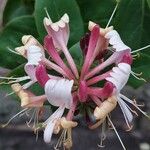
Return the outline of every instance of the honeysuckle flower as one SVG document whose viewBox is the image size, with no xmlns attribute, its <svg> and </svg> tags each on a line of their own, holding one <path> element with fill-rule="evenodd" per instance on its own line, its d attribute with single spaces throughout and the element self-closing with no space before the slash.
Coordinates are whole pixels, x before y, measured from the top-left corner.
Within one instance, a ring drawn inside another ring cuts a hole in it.
<svg viewBox="0 0 150 150">
<path fill-rule="evenodd" d="M 22 82 L 20 81 L 31 80 L 23 85 L 23 89 L 27 89 L 28 88 L 37 81 L 36 77 L 35 76 L 35 69 L 36 67 L 42 59 L 43 58 L 45 58 L 44 50 L 42 46 L 40 44 L 33 36 L 29 35 L 26 35 L 22 37 L 22 42 L 24 45 L 25 46 L 17 47 L 15 50 L 21 55 L 26 58 L 28 62 L 26 63 L 24 67 L 25 71 L 27 74 L 27 76 L 20 77 L 16 78 L 10 77 L 4 79 L 12 80 L 8 82 L 8 84 Z"/>
<path fill-rule="evenodd" d="M 69 16 L 66 14 L 64 14 L 60 20 L 54 23 L 52 21 L 49 15 L 48 14 L 48 18 L 45 17 L 44 20 L 44 24 L 46 29 L 48 33 L 52 38 L 55 46 L 55 48 L 57 48 L 63 51 L 64 55 L 65 55 L 70 67 L 71 67 L 71 69 L 76 77 L 77 79 L 79 76 L 76 65 L 75 64 L 68 50 L 67 45 L 69 34 Z"/>
<path fill-rule="evenodd" d="M 65 108 L 70 109 L 71 106 L 73 102 L 71 92 L 73 84 L 73 80 L 61 79 L 56 80 L 54 79 L 49 78 L 49 77 L 46 72 L 45 68 L 42 64 L 37 67 L 36 72 L 37 79 L 41 86 L 43 86 L 45 90 L 45 94 L 48 100 L 51 105 L 59 107 L 44 123 L 45 128 L 44 135 L 44 140 L 46 143 L 50 143 L 52 134 L 53 133 L 56 126 L 57 121 L 61 118 L 64 112 Z M 61 124 L 63 128 L 69 128 L 64 125 L 66 124 Z"/>
<path fill-rule="evenodd" d="M 7 126 L 12 120 L 18 116 L 23 115 L 29 112 L 29 111 L 33 111 L 33 112 L 29 121 L 27 121 L 27 124 L 30 128 L 30 124 L 33 119 L 34 121 L 34 123 L 32 127 L 36 132 L 36 125 L 38 125 L 38 119 L 40 115 L 41 109 L 42 111 L 43 104 L 46 100 L 46 95 L 35 96 L 33 93 L 27 90 L 24 90 L 22 86 L 18 83 L 16 83 L 11 85 L 12 89 L 20 99 L 21 101 L 21 107 L 25 109 L 22 110 L 11 118 L 9 120 L 6 124 L 3 125 L 3 127 Z"/>
<path fill-rule="evenodd" d="M 52 37 L 54 40 L 55 49 L 56 47 L 58 50 L 62 50 L 64 48 L 64 44 L 66 46 L 68 42 L 70 32 L 69 31 L 69 16 L 66 14 L 64 14 L 59 21 L 58 21 L 54 23 L 52 21 L 50 17 L 49 18 L 45 17 L 44 20 L 44 25 L 49 35 L 52 36 Z"/>
<path fill-rule="evenodd" d="M 132 113 L 137 113 L 129 107 L 127 103 L 134 105 L 135 107 L 145 115 L 147 114 L 141 110 L 135 102 L 122 95 L 121 91 L 128 81 L 130 74 L 136 75 L 131 70 L 132 59 L 131 50 L 121 39 L 117 31 L 112 27 L 101 28 L 96 24 L 92 22 L 89 22 L 89 27 L 90 33 L 81 39 L 80 46 L 83 51 L 83 66 L 80 67 L 81 70 L 77 70 L 77 67 L 67 47 L 69 36 L 69 18 L 67 14 L 64 14 L 59 21 L 53 23 L 47 12 L 47 17 L 44 18 L 44 25 L 47 31 L 48 35 L 45 36 L 43 46 L 33 37 L 31 35 L 23 36 L 22 40 L 23 46 L 16 48 L 16 53 L 21 55 L 27 59 L 24 69 L 28 76 L 26 76 L 14 79 L 11 83 L 16 83 L 12 85 L 13 92 L 21 99 L 21 105 L 24 109 L 13 117 L 13 118 L 33 108 L 39 111 L 39 110 L 47 99 L 52 106 L 58 107 L 56 111 L 45 121 L 41 124 L 44 129 L 44 140 L 47 144 L 51 142 L 52 133 L 58 134 L 62 130 L 63 130 L 56 146 L 56 150 L 62 143 L 65 148 L 70 149 L 72 145 L 72 138 L 71 134 L 72 128 L 77 127 L 77 122 L 74 121 L 75 111 L 85 114 L 88 119 L 87 123 L 90 129 L 93 129 L 104 123 L 107 118 L 116 133 L 124 149 L 124 146 L 109 116 L 109 115 L 116 107 L 118 103 L 123 113 L 126 123 L 129 128 L 133 118 Z M 34 83 L 37 82 L 44 90 L 44 95 L 35 96 L 33 93 L 26 89 Z M 26 80 L 31 80 L 23 85 L 17 83 Z M 61 53 L 62 51 L 67 62 L 65 62 L 61 57 Z M 109 58 L 107 58 L 106 54 L 110 50 Z M 67 110 L 67 115 L 63 117 L 65 110 Z M 49 57 L 47 60 L 45 53 L 48 53 Z M 82 106 L 85 107 L 85 112 L 83 113 Z M 28 124 L 32 121 L 32 116 L 28 123 Z"/>
</svg>

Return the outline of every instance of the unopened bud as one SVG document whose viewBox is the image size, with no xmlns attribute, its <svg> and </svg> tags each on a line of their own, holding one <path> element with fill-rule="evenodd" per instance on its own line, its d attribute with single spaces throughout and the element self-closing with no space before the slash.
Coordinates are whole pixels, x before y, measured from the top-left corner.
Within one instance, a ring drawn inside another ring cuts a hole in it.
<svg viewBox="0 0 150 150">
<path fill-rule="evenodd" d="M 111 96 L 113 97 L 110 97 L 106 100 L 98 107 L 95 108 L 94 113 L 95 118 L 98 120 L 105 118 L 116 106 L 117 104 L 117 100 L 115 96 Z"/>
<path fill-rule="evenodd" d="M 22 38 L 22 42 L 24 45 L 32 38 L 34 38 L 30 35 L 24 35 Z"/>
<path fill-rule="evenodd" d="M 25 55 L 25 47 L 24 46 L 20 46 L 20 47 L 15 48 L 15 52 L 16 51 L 23 56 Z"/>
</svg>

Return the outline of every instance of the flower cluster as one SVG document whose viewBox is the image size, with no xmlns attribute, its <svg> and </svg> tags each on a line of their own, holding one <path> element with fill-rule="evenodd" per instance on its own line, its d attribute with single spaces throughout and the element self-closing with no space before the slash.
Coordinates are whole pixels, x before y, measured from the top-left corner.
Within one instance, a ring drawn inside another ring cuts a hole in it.
<svg viewBox="0 0 150 150">
<path fill-rule="evenodd" d="M 89 29 L 90 33 L 87 34 L 81 39 L 80 44 L 83 54 L 83 65 L 78 69 L 67 47 L 69 36 L 69 16 L 65 13 L 58 22 L 53 22 L 49 16 L 44 18 L 44 25 L 48 34 L 44 39 L 44 45 L 41 45 L 32 35 L 26 35 L 22 37 L 23 46 L 15 48 L 16 53 L 26 58 L 27 62 L 24 67 L 27 76 L 15 78 L 9 78 L 13 92 L 16 93 L 21 100 L 21 107 L 24 109 L 12 118 L 11 118 L 7 124 L 16 116 L 34 109 L 36 113 L 35 114 L 36 119 L 33 127 L 36 131 L 44 127 L 44 140 L 47 144 L 51 142 L 52 133 L 57 134 L 62 131 L 61 137 L 59 139 L 56 148 L 62 145 L 67 149 L 72 148 L 72 138 L 71 134 L 72 128 L 76 127 L 78 124 L 74 119 L 74 117 L 83 112 L 81 105 L 85 107 L 85 112 L 88 126 L 90 129 L 94 129 L 101 125 L 107 118 L 114 129 L 120 140 L 120 138 L 109 116 L 109 115 L 116 107 L 118 103 L 124 116 L 127 125 L 130 130 L 134 112 L 127 103 L 129 103 L 133 105 L 145 115 L 147 114 L 141 110 L 136 103 L 120 93 L 121 90 L 127 82 L 129 77 L 132 73 L 131 68 L 132 60 L 131 49 L 123 43 L 117 31 L 113 29 L 113 27 L 102 28 L 97 24 L 90 21 L 89 24 Z M 52 106 L 59 107 L 47 120 L 40 124 L 37 121 L 41 114 L 45 101 L 48 101 Z M 44 94 L 37 96 L 28 89 L 31 86 L 37 82 L 44 90 Z M 29 81 L 21 85 L 19 82 L 29 80 Z M 63 117 L 66 108 L 67 112 L 67 116 Z M 33 118 L 33 115 L 28 123 L 29 126 Z M 121 142 L 122 146 L 124 147 L 123 143 Z M 47 58 L 47 54 L 50 56 Z"/>
</svg>

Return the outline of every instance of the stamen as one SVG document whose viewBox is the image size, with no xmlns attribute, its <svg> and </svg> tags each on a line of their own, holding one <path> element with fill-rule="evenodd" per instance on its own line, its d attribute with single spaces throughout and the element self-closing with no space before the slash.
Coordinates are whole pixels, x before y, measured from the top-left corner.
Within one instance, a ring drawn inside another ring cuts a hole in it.
<svg viewBox="0 0 150 150">
<path fill-rule="evenodd" d="M 51 20 L 50 16 L 46 7 L 44 9 L 49 20 L 51 21 Z"/>
<path fill-rule="evenodd" d="M 63 143 L 64 148 L 69 150 L 72 146 L 72 130 L 73 129 L 69 128 L 67 130 L 67 137 Z"/>
<path fill-rule="evenodd" d="M 26 122 L 27 126 L 30 128 L 31 127 L 30 124 L 32 121 L 35 115 L 36 111 L 37 110 L 34 110 L 29 121 Z"/>
<path fill-rule="evenodd" d="M 123 113 L 124 118 L 127 126 L 128 126 L 129 130 L 133 129 L 132 128 L 132 126 L 130 126 L 130 124 L 127 114 L 126 114 L 124 109 L 120 102 L 122 101 L 127 108 L 129 107 L 127 107 L 128 105 L 126 103 L 125 104 L 121 98 L 119 98 L 120 100 L 118 100 L 119 105 Z M 132 115 L 132 114 L 131 113 L 131 115 Z"/>
<path fill-rule="evenodd" d="M 113 53 L 115 52 L 115 49 L 111 46 L 111 47 L 106 48 Z"/>
<path fill-rule="evenodd" d="M 8 79 L 6 80 L 14 79 L 18 79 L 16 78 L 10 77 L 6 77 L 0 76 L 0 79 Z"/>
<path fill-rule="evenodd" d="M 9 92 L 11 93 L 7 93 L 5 96 L 5 98 L 14 94 L 16 93 L 14 92 Z"/>
<path fill-rule="evenodd" d="M 19 55 L 21 54 L 13 50 L 9 47 L 7 47 L 8 51 L 11 51 L 9 52 L 13 53 L 17 55 Z"/>
<path fill-rule="evenodd" d="M 145 116 L 149 119 L 150 119 L 150 116 L 145 113 L 147 112 L 142 111 L 135 103 L 128 98 L 122 94 L 119 94 L 119 96 L 129 103 L 131 104 L 137 109 Z"/>
<path fill-rule="evenodd" d="M 31 85 L 35 83 L 35 82 L 31 80 L 31 81 L 28 82 L 23 85 L 22 86 L 23 89 L 26 89 L 30 87 Z"/>
<path fill-rule="evenodd" d="M 28 108 L 26 108 L 20 111 L 20 112 L 15 115 L 10 119 L 8 121 L 6 124 L 2 125 L 2 127 L 6 127 L 12 120 L 24 112 L 28 110 Z"/>
<path fill-rule="evenodd" d="M 10 83 L 6 82 L 0 82 L 0 85 L 8 85 Z"/>
<path fill-rule="evenodd" d="M 138 59 L 140 57 L 140 53 L 136 53 L 138 54 L 132 55 L 132 57 L 135 61 L 137 56 Z"/>
<path fill-rule="evenodd" d="M 108 115 L 107 116 L 108 120 L 113 128 L 122 146 L 124 150 L 126 150 L 126 149 L 117 131 L 113 123 Z"/>
<path fill-rule="evenodd" d="M 58 147 L 59 149 L 66 138 L 67 129 L 64 129 L 61 134 L 55 146 L 54 147 L 55 150 L 58 150 Z"/>
<path fill-rule="evenodd" d="M 150 45 L 148 45 L 146 46 L 136 50 L 132 51 L 131 54 L 134 53 L 141 51 L 145 49 L 150 48 Z"/>
<path fill-rule="evenodd" d="M 138 116 L 137 112 L 129 107 L 130 106 L 126 105 L 129 110 L 137 116 Z"/>
<path fill-rule="evenodd" d="M 102 123 L 101 136 L 100 140 L 100 144 L 98 144 L 98 147 L 103 148 L 106 146 L 102 144 L 104 143 L 103 142 L 106 138 L 105 129 L 106 131 L 106 121 L 105 119 L 103 123 Z"/>
<path fill-rule="evenodd" d="M 134 78 L 135 77 L 138 81 L 139 80 L 146 82 L 146 79 L 145 79 L 141 77 L 137 77 L 142 75 L 142 71 L 141 73 L 136 73 L 132 71 L 131 72 L 131 76 L 132 74 Z"/>
<path fill-rule="evenodd" d="M 0 79 L 11 80 L 13 81 L 5 82 L 1 82 L 1 84 L 9 84 L 21 82 L 27 80 L 31 79 L 30 78 L 29 76 L 17 77 L 18 78 L 8 77 L 4 77 L 0 76 Z"/>
<path fill-rule="evenodd" d="M 144 103 L 140 104 L 137 104 L 136 100 L 134 98 L 133 100 L 134 104 L 138 106 L 139 107 L 144 107 L 146 105 Z"/>
<path fill-rule="evenodd" d="M 106 29 L 110 24 L 110 23 L 112 20 L 117 9 L 119 4 L 119 1 L 117 1 L 117 3 L 115 7 L 109 20 L 105 28 Z"/>
</svg>

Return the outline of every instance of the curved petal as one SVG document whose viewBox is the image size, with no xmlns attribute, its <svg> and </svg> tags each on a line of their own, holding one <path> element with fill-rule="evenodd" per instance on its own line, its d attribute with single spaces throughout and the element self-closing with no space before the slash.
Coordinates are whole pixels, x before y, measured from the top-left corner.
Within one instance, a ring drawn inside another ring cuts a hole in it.
<svg viewBox="0 0 150 150">
<path fill-rule="evenodd" d="M 46 82 L 50 79 L 46 71 L 46 67 L 45 69 L 44 65 L 41 64 L 37 66 L 36 69 L 36 78 L 39 84 L 43 87 L 45 86 Z"/>
<path fill-rule="evenodd" d="M 63 106 L 60 107 L 49 117 L 45 123 L 47 124 L 45 129 L 44 132 L 44 140 L 46 143 L 50 143 L 51 141 L 51 139 L 55 125 L 57 120 L 62 117 L 62 116 L 64 112 L 65 107 Z"/>
<path fill-rule="evenodd" d="M 24 68 L 26 73 L 30 76 L 31 80 L 36 81 L 36 77 L 35 75 L 36 67 L 34 66 L 37 66 L 41 60 L 42 56 L 43 58 L 43 53 L 41 48 L 35 45 L 33 45 L 27 48 L 27 56 L 28 62 L 25 66 Z"/>
<path fill-rule="evenodd" d="M 51 80 L 48 80 L 45 86 L 45 93 L 49 102 L 53 105 L 56 106 L 60 106 L 65 104 L 66 109 L 67 108 L 71 108 L 70 107 L 72 103 L 72 97 L 71 92 L 73 84 L 73 80 L 69 81 L 69 80 L 62 79 L 58 80 L 49 79 Z"/>
<path fill-rule="evenodd" d="M 109 43 L 113 46 L 114 50 L 115 48 L 117 52 L 125 50 L 130 50 L 131 51 L 130 47 L 126 46 L 121 39 L 120 36 L 116 30 L 113 30 L 109 32 L 105 35 L 106 40 L 107 39 L 109 39 Z"/>
</svg>

